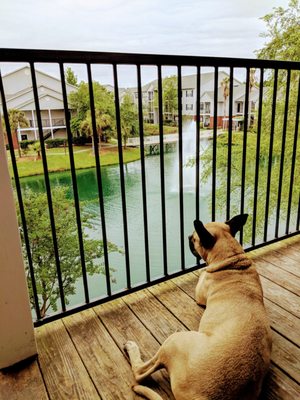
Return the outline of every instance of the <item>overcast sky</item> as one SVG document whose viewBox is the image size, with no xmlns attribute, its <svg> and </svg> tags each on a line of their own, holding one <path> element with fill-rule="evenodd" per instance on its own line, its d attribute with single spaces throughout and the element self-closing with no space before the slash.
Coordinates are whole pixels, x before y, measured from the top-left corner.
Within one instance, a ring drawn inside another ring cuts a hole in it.
<svg viewBox="0 0 300 400">
<path fill-rule="evenodd" d="M 0 0 L 0 48 L 24 48 L 84 50 L 119 52 L 175 54 L 209 56 L 217 56 L 250 58 L 255 57 L 254 50 L 261 48 L 265 40 L 258 35 L 265 30 L 265 24 L 259 18 L 272 11 L 273 7 L 280 6 L 287 7 L 289 0 L 122 0 Z M 7 67 L 2 67 L 3 73 L 7 72 Z"/>
</svg>

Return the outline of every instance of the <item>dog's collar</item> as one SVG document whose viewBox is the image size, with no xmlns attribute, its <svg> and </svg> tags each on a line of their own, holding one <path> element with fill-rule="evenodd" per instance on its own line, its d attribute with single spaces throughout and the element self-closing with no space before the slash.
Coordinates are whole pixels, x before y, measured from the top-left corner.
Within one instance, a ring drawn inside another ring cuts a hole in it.
<svg viewBox="0 0 300 400">
<path fill-rule="evenodd" d="M 240 253 L 219 262 L 217 262 L 210 264 L 206 267 L 206 272 L 214 272 L 226 269 L 229 270 L 235 269 L 236 270 L 243 270 L 248 268 L 252 265 L 252 261 L 247 257 L 245 253 Z"/>
</svg>

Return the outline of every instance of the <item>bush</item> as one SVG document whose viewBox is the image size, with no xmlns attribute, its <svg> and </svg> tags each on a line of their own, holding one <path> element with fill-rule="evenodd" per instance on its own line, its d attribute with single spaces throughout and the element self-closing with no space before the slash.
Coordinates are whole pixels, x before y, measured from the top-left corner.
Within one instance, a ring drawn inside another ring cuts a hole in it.
<svg viewBox="0 0 300 400">
<path fill-rule="evenodd" d="M 88 143 L 92 143 L 92 137 L 90 136 L 79 136 L 77 137 L 73 137 L 72 141 L 74 145 L 78 145 L 79 146 L 84 145 Z"/>
<path fill-rule="evenodd" d="M 62 138 L 58 138 L 54 139 L 48 139 L 46 142 L 47 149 L 48 148 L 56 148 L 62 146 L 66 143 L 67 140 Z"/>
<path fill-rule="evenodd" d="M 33 140 L 22 140 L 24 141 L 20 141 L 20 145 L 21 149 L 25 150 L 28 149 L 28 146 L 33 144 L 37 141 Z"/>
</svg>

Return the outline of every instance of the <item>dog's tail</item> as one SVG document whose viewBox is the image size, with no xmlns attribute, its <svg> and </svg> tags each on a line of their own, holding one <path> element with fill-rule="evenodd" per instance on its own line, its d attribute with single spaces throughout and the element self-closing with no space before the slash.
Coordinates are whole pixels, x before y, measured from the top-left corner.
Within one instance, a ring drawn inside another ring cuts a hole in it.
<svg viewBox="0 0 300 400">
<path fill-rule="evenodd" d="M 134 392 L 140 395 L 149 400 L 163 400 L 163 398 L 151 389 L 145 386 L 140 385 L 136 385 L 132 388 Z"/>
</svg>

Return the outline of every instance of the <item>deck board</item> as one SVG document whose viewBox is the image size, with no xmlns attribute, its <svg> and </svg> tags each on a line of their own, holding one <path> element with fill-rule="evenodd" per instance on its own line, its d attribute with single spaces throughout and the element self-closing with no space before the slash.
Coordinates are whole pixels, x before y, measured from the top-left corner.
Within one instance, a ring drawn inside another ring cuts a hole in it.
<svg viewBox="0 0 300 400">
<path fill-rule="evenodd" d="M 69 399 L 136 400 L 141 398 L 132 392 L 131 386 L 134 382 L 128 359 L 123 349 L 125 342 L 130 339 L 140 343 L 142 359 L 147 360 L 157 351 L 161 343 L 171 334 L 177 331 L 197 329 L 204 310 L 194 302 L 194 294 L 199 272 L 195 271 L 91 309 L 48 324 L 36 329 L 36 335 L 39 352 L 38 360 L 31 361 L 26 367 L 0 372 L 0 400 L 38 400 Z M 248 253 L 256 263 L 263 287 L 265 304 L 272 325 L 273 345 L 271 368 L 266 380 L 260 400 L 298 400 L 300 396 L 300 236 Z M 155 373 L 148 384 L 165 400 L 174 400 L 166 371 L 162 370 Z"/>
</svg>

